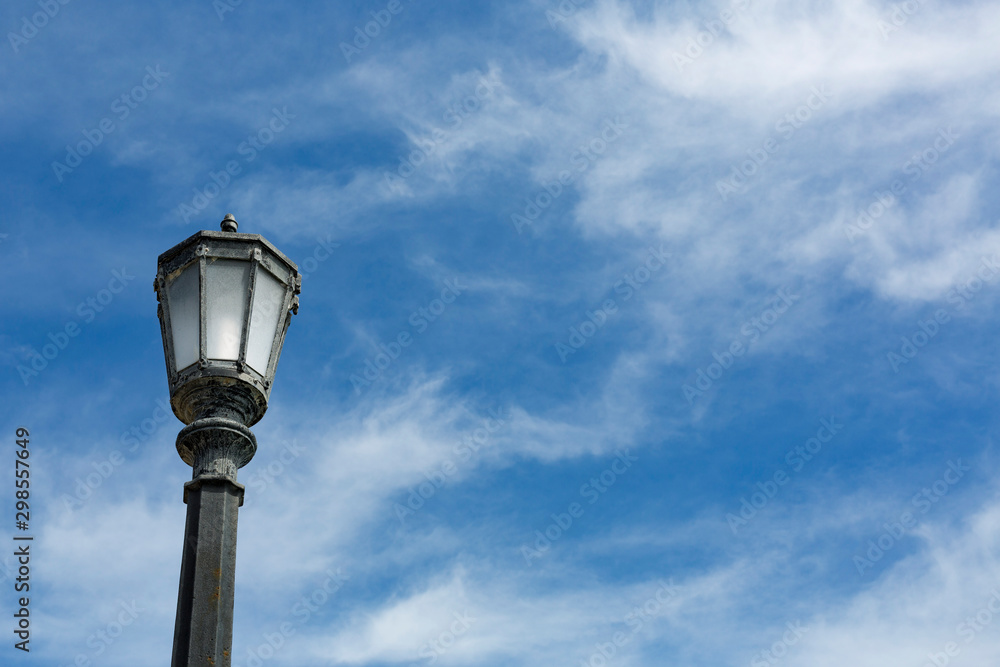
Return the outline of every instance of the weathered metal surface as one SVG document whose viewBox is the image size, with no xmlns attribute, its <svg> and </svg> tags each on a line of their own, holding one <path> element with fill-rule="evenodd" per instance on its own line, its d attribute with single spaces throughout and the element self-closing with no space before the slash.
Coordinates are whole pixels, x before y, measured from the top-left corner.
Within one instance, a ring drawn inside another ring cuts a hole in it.
<svg viewBox="0 0 1000 667">
<path fill-rule="evenodd" d="M 192 466 L 194 479 L 206 476 L 225 476 L 235 482 L 237 475 L 237 470 L 249 463 L 257 449 L 256 438 L 246 426 L 231 419 L 215 417 L 198 420 L 183 429 L 177 437 L 176 446 L 182 460 Z"/>
<path fill-rule="evenodd" d="M 251 427 L 260 420 L 266 411 L 267 404 L 265 395 L 254 385 L 238 377 L 216 374 L 191 379 L 183 385 L 177 388 L 171 397 L 171 404 L 177 417 L 186 424 L 190 424 L 197 420 L 212 416 L 233 419 Z"/>
<path fill-rule="evenodd" d="M 254 394 L 255 418 L 246 423 L 249 427 L 263 416 L 291 316 L 297 313 L 301 281 L 296 264 L 260 235 L 237 233 L 235 220 L 230 214 L 223 222 L 223 229 L 232 231 L 200 231 L 159 256 L 154 288 L 159 302 L 158 307 L 172 407 L 177 417 L 187 424 L 194 420 L 198 406 L 188 404 L 192 381 L 208 378 L 228 378 L 245 385 Z M 206 262 L 214 259 L 232 259 L 251 263 L 251 285 L 246 295 L 245 321 L 242 328 L 239 359 L 234 361 L 207 358 L 205 327 L 206 282 L 204 273 Z M 198 265 L 200 276 L 201 329 L 200 336 L 200 357 L 197 363 L 182 369 L 175 368 L 170 309 L 166 292 L 168 283 L 193 263 Z M 246 363 L 247 337 L 253 314 L 254 284 L 258 265 L 287 287 L 266 372 L 260 373 Z"/>
<path fill-rule="evenodd" d="M 171 667 L 231 667 L 238 507 L 242 504 L 244 487 L 225 476 L 203 476 L 185 484 L 185 498 L 187 513 Z"/>
</svg>

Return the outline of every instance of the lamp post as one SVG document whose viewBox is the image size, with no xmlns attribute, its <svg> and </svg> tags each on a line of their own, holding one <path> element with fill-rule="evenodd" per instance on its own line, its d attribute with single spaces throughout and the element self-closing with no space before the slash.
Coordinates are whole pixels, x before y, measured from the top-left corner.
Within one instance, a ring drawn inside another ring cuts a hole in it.
<svg viewBox="0 0 1000 667">
<path fill-rule="evenodd" d="M 260 235 L 240 233 L 231 213 L 221 222 L 221 231 L 201 231 L 159 256 L 155 283 L 172 409 L 185 426 L 177 436 L 176 447 L 182 460 L 193 467 L 192 480 L 183 486 L 187 513 L 171 667 L 231 667 L 237 521 L 238 507 L 243 504 L 244 487 L 237 482 L 237 470 L 250 462 L 258 446 L 250 428 L 263 417 L 291 314 L 297 313 L 301 279 L 296 265 Z"/>
</svg>

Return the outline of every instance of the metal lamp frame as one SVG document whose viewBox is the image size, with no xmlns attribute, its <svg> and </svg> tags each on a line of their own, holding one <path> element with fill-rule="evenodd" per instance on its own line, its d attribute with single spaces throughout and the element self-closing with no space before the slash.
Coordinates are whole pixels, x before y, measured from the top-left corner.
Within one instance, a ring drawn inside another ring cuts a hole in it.
<svg viewBox="0 0 1000 667">
<path fill-rule="evenodd" d="M 297 314 L 301 280 L 297 265 L 260 235 L 221 231 L 200 231 L 160 255 L 154 287 L 159 303 L 158 310 L 172 407 L 178 418 L 187 425 L 198 417 L 185 402 L 183 388 L 195 381 L 208 378 L 228 378 L 252 387 L 252 399 L 256 406 L 247 425 L 251 426 L 263 416 L 292 314 Z M 209 359 L 207 352 L 207 291 L 206 270 L 210 261 L 222 259 L 245 261 L 250 265 L 249 289 L 247 289 L 238 360 Z M 181 369 L 176 368 L 169 298 L 167 292 L 168 283 L 197 262 L 199 277 L 199 357 L 196 363 Z M 262 268 L 286 287 L 277 327 L 270 350 L 266 372 L 262 373 L 246 363 L 247 347 L 252 319 L 258 267 Z"/>
</svg>

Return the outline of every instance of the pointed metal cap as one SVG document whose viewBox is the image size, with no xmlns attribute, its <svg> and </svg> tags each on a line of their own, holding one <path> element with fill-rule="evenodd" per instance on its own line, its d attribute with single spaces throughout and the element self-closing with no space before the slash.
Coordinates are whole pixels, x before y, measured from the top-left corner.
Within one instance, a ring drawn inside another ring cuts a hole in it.
<svg viewBox="0 0 1000 667">
<path fill-rule="evenodd" d="M 225 232 L 237 232 L 238 224 L 233 214 L 229 213 L 230 214 L 226 214 L 221 224 L 221 230 Z"/>
</svg>

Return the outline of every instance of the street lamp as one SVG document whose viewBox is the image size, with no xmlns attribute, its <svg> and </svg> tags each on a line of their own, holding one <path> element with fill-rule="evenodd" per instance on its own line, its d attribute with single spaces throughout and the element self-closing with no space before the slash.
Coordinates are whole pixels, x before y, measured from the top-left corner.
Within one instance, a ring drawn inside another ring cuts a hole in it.
<svg viewBox="0 0 1000 667">
<path fill-rule="evenodd" d="M 237 470 L 250 462 L 258 446 L 249 428 L 263 417 L 291 314 L 297 313 L 301 279 L 296 265 L 260 235 L 238 233 L 236 220 L 229 213 L 221 223 L 221 231 L 201 231 L 159 256 L 155 287 L 172 407 L 176 416 L 186 425 L 177 436 L 176 447 L 182 459 L 193 468 L 192 480 L 183 486 L 187 513 L 171 667 L 230 667 L 231 653 L 238 507 L 243 504 L 244 487 L 237 482 Z"/>
</svg>

